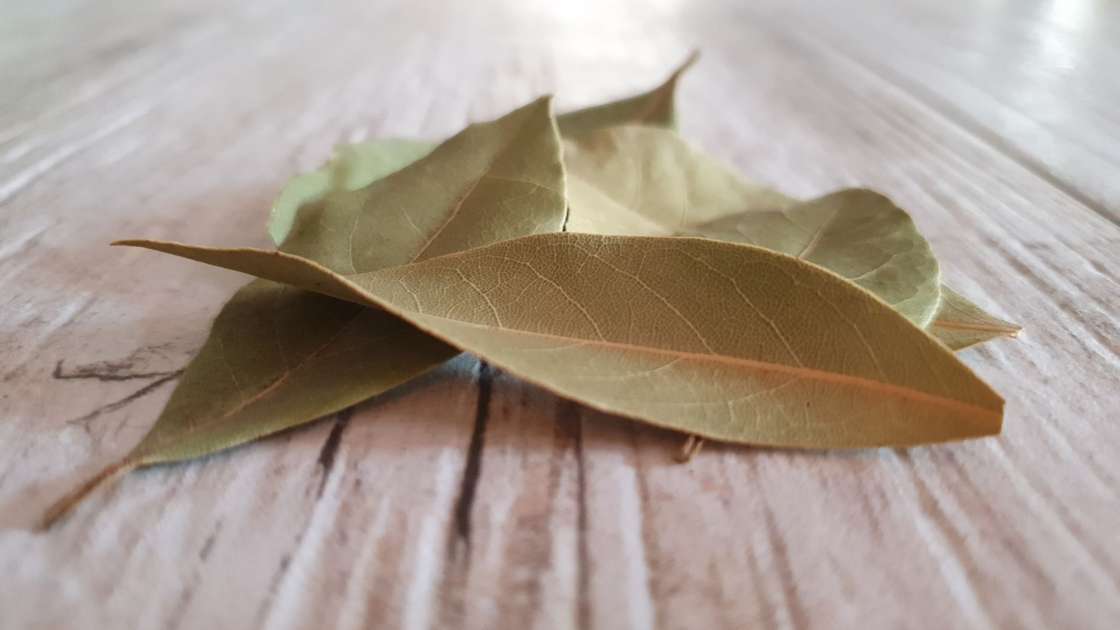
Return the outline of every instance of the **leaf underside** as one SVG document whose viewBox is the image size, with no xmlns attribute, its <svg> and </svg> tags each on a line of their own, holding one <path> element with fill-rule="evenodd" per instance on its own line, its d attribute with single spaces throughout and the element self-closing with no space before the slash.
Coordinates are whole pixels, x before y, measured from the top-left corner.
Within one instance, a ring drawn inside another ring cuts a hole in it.
<svg viewBox="0 0 1120 630">
<path fill-rule="evenodd" d="M 344 277 L 306 259 L 258 250 L 222 250 L 148 241 L 123 242 L 234 269 L 390 311 L 432 335 L 558 393 L 606 411 L 712 439 L 761 445 L 814 448 L 920 444 L 998 433 L 1003 401 L 944 347 L 872 295 L 826 271 L 795 258 L 759 248 L 691 238 L 663 239 L 544 233 L 398 267 Z"/>
</svg>

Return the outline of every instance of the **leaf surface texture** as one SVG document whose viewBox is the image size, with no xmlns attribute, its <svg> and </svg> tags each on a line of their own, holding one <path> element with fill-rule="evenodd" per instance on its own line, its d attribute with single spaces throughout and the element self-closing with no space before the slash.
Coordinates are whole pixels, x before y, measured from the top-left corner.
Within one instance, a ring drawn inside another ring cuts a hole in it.
<svg viewBox="0 0 1120 630">
<path fill-rule="evenodd" d="M 941 301 L 938 310 L 928 328 L 929 332 L 935 336 L 953 350 L 961 350 L 993 339 L 1019 336 L 1021 329 L 1019 325 L 1000 319 L 990 314 L 948 286 L 941 285 Z"/>
<path fill-rule="evenodd" d="M 823 448 L 921 444 L 998 433 L 1004 402 L 943 346 L 871 294 L 803 260 L 764 249 L 703 239 L 623 237 L 545 233 L 399 267 L 346 276 L 299 257 L 251 249 L 223 250 L 148 241 L 127 242 L 386 309 L 431 334 L 562 395 L 603 410 L 712 439 L 775 446 Z"/>
</svg>

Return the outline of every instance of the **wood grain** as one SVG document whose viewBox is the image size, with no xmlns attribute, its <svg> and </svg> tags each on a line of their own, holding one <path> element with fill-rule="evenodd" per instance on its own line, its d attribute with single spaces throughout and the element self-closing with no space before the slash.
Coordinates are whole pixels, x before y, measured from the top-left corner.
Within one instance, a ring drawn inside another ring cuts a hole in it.
<svg viewBox="0 0 1120 630">
<path fill-rule="evenodd" d="M 191 2 L 106 3 L 64 0 L 0 8 L 0 479 L 0 627 L 336 628 L 383 627 L 669 628 L 818 627 L 921 628 L 1112 628 L 1120 615 L 1119 483 L 1120 335 L 1120 257 L 1117 82 L 1107 71 L 1120 54 L 1113 8 L 1097 2 L 941 3 L 749 4 L 726 2 L 429 3 Z M 878 187 L 911 211 L 939 254 L 949 283 L 983 306 L 1026 327 L 1023 337 L 967 351 L 963 358 L 1009 400 L 1004 434 L 997 439 L 919 449 L 824 453 L 708 446 L 687 466 L 673 463 L 678 437 L 592 412 L 464 357 L 417 382 L 315 425 L 196 462 L 142 471 L 92 499 L 61 527 L 43 535 L 25 529 L 69 484 L 128 449 L 150 425 L 224 299 L 244 280 L 230 273 L 105 246 L 112 238 L 134 236 L 264 246 L 267 206 L 286 176 L 324 160 L 334 144 L 372 136 L 439 137 L 555 90 L 561 107 L 587 104 L 652 85 L 694 46 L 704 57 L 682 84 L 683 132 L 748 176 L 804 197 L 855 184 Z"/>
<path fill-rule="evenodd" d="M 836 1 L 827 9 L 805 3 L 767 4 L 766 10 L 781 14 L 781 22 L 801 24 L 807 37 L 822 39 L 884 80 L 908 91 L 943 116 L 1019 162 L 1039 178 L 1120 224 L 1120 184 L 1114 174 L 1120 164 L 1114 140 L 1120 129 L 1113 111 L 1120 94 L 1120 80 L 1103 70 L 1120 62 L 1120 52 L 1114 42 L 1120 15 L 1120 4 L 1097 0 L 1077 0 L 1019 3 L 993 3 L 964 8 L 961 3 L 918 0 L 902 3 L 875 0 L 865 3 L 860 28 L 852 28 L 851 17 Z"/>
</svg>

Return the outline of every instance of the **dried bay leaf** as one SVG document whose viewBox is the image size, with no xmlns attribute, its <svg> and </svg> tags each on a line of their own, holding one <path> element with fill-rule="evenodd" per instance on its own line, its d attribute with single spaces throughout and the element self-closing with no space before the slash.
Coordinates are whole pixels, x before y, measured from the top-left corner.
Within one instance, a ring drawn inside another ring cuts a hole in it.
<svg viewBox="0 0 1120 630">
<path fill-rule="evenodd" d="M 569 195 L 571 212 L 568 223 L 569 231 L 621 235 L 669 235 L 686 231 L 692 226 L 747 211 L 782 207 L 789 202 L 789 198 L 763 186 L 748 184 L 720 163 L 695 149 L 674 132 L 659 128 L 628 125 L 589 132 L 564 141 L 564 157 L 570 180 Z"/>
<path fill-rule="evenodd" d="M 134 453 L 155 462 L 189 458 L 250 440 L 281 428 L 303 423 L 387 390 L 456 354 L 452 348 L 410 329 L 389 316 L 290 289 L 265 281 L 255 281 L 237 293 L 219 316 L 209 339 L 185 374 L 145 447 Z M 381 139 L 344 147 L 323 169 L 295 177 L 281 193 L 272 210 L 268 226 L 270 235 L 283 251 L 292 251 L 345 271 L 347 264 L 336 251 L 353 245 L 355 232 L 343 236 L 344 229 L 358 230 L 363 218 L 379 217 L 348 193 L 363 189 L 429 155 L 436 143 L 398 139 Z M 680 76 L 694 60 L 694 55 L 664 83 L 646 94 L 560 116 L 561 124 L 577 130 L 618 122 L 673 124 L 674 89 Z M 300 369 L 323 378 L 312 380 L 276 370 L 286 362 L 268 361 L 258 366 L 225 360 L 231 346 L 237 356 L 259 357 L 273 353 L 279 344 L 271 335 L 258 333 L 276 329 L 275 319 L 298 323 L 313 351 L 298 361 Z M 174 418 L 223 417 L 223 427 L 208 427 L 204 444 L 193 441 L 177 444 Z M 232 380 L 214 384 L 212 363 L 220 363 Z M 341 327 L 330 313 L 339 308 L 354 318 Z M 497 226 L 495 236 L 506 238 L 529 232 Z M 383 204 L 393 191 L 366 191 L 367 196 Z M 300 217 L 305 222 L 291 242 L 284 243 L 295 227 L 300 208 L 307 208 Z M 396 251 L 402 243 L 388 239 L 378 244 L 387 252 Z M 369 354 L 369 338 L 381 340 L 375 354 Z M 365 249 L 370 247 L 369 233 L 356 235 Z M 241 389 L 229 390 L 231 382 L 257 395 L 242 396 Z M 296 399 L 302 394 L 315 402 L 309 407 Z M 354 365 L 357 369 L 338 370 L 336 365 Z M 314 315 L 322 308 L 324 317 L 319 323 Z M 416 203 L 404 206 L 409 213 Z"/>
<path fill-rule="evenodd" d="M 936 284 L 939 273 L 935 255 L 906 212 L 879 193 L 864 189 L 845 190 L 802 202 L 761 185 L 744 182 L 724 166 L 688 145 L 679 135 L 656 128 L 623 126 L 591 132 L 564 142 L 571 208 L 568 231 L 620 235 L 691 235 L 756 245 L 804 258 L 844 276 L 876 294 L 954 350 L 995 338 L 1016 335 L 1020 327 L 991 316 L 947 286 Z"/>
<path fill-rule="evenodd" d="M 456 350 L 387 313 L 265 280 L 255 280 L 237 292 L 216 318 L 207 342 L 192 361 L 156 424 L 126 460 L 145 465 L 190 459 L 228 448 L 338 411 L 405 382 L 458 354 Z"/>
<path fill-rule="evenodd" d="M 335 191 L 353 191 L 364 187 L 428 155 L 437 145 L 431 142 L 403 139 L 379 139 L 356 144 L 343 146 L 327 164 L 318 170 L 298 175 L 287 183 L 271 208 L 267 229 L 274 243 L 280 246 L 291 230 L 300 207 L 319 202 Z"/>
<path fill-rule="evenodd" d="M 940 300 L 940 269 L 931 248 L 907 213 L 881 194 L 865 189 L 847 189 L 778 210 L 747 212 L 697 226 L 694 232 L 701 235 L 773 249 L 823 266 L 874 293 L 921 328 L 932 322 Z"/>
<path fill-rule="evenodd" d="M 748 184 L 718 162 L 695 150 L 676 134 L 658 128 L 625 126 L 596 131 L 565 141 L 565 163 L 569 171 L 570 231 L 606 234 L 659 235 L 694 235 L 759 246 L 801 258 L 829 269 L 871 291 L 920 327 L 929 323 L 938 307 L 940 270 L 934 254 L 907 213 L 880 194 L 864 189 L 845 190 L 801 203 L 763 186 Z"/>
<path fill-rule="evenodd" d="M 676 86 L 682 76 L 699 58 L 699 52 L 692 52 L 684 62 L 674 70 L 666 81 L 650 91 L 620 100 L 567 113 L 558 117 L 558 123 L 561 134 L 565 136 L 573 136 L 595 130 L 614 126 L 638 124 L 675 129 L 677 122 L 675 99 Z"/>
<path fill-rule="evenodd" d="M 475 247 L 513 236 L 559 230 L 565 210 L 565 184 L 555 120 L 550 114 L 550 100 L 541 99 L 490 124 L 472 126 L 442 144 L 427 157 L 358 190 L 335 192 L 321 201 L 302 207 L 295 225 L 282 244 L 284 251 L 319 261 L 330 268 L 351 274 Z M 400 252 L 409 252 L 403 261 Z"/>
<path fill-rule="evenodd" d="M 192 361 L 152 430 L 133 451 L 53 506 L 43 520 L 47 526 L 105 480 L 139 466 L 189 459 L 227 448 L 322 417 L 401 384 L 454 356 L 459 352 L 391 314 L 260 279 L 239 290 L 216 318 L 207 342 Z M 549 100 L 541 99 L 493 122 L 470 126 L 417 162 L 365 188 L 330 195 L 312 206 L 309 220 L 291 233 L 283 248 L 345 273 L 367 271 L 527 234 L 560 230 L 566 209 L 559 139 Z"/>
<path fill-rule="evenodd" d="M 1016 337 L 1021 330 L 1021 326 L 996 318 L 965 298 L 949 286 L 941 284 L 939 288 L 939 299 L 936 310 L 925 326 L 926 331 L 953 350 L 959 350 L 1000 337 Z M 745 242 L 773 248 L 772 244 L 754 237 L 742 238 L 743 232 L 750 232 L 749 226 L 757 221 L 756 217 L 748 217 L 740 225 L 739 220 L 748 215 L 759 214 L 753 211 L 740 216 L 730 216 L 707 225 L 693 226 L 694 234 L 710 238 L 735 242 Z M 881 290 L 865 280 L 855 280 L 858 284 L 886 299 Z M 798 208 L 799 204 L 795 203 L 785 210 L 761 213 L 765 222 L 767 215 L 777 215 Z M 818 260 L 817 263 L 836 271 L 826 260 Z"/>
<path fill-rule="evenodd" d="M 377 139 L 341 147 L 335 156 L 321 169 L 297 176 L 287 184 L 273 205 L 268 223 L 268 231 L 275 245 L 282 244 L 298 218 L 299 208 L 320 202 L 332 193 L 351 191 L 367 186 L 428 154 L 437 144 L 429 141 L 400 139 Z M 557 117 L 557 123 L 562 135 L 576 135 L 615 125 L 646 125 L 674 128 L 676 122 L 675 93 L 680 77 L 699 57 L 694 52 L 666 81 L 651 90 L 631 97 L 565 113 Z"/>
<path fill-rule="evenodd" d="M 298 256 L 261 250 L 204 248 L 149 240 L 124 242 L 256 275 L 390 311 L 429 333 L 541 386 L 596 408 L 706 438 L 741 443 L 806 448 L 904 446 L 990 435 L 1000 432 L 1003 400 L 947 349 L 873 295 L 830 272 L 799 259 L 762 248 L 694 238 L 621 237 L 558 233 L 525 237 L 404 266 L 345 276 Z"/>
<path fill-rule="evenodd" d="M 928 327 L 929 332 L 953 350 L 961 350 L 986 341 L 1002 337 L 1015 337 L 1022 331 L 1020 326 L 992 316 L 948 286 L 942 285 L 939 309 Z"/>
</svg>

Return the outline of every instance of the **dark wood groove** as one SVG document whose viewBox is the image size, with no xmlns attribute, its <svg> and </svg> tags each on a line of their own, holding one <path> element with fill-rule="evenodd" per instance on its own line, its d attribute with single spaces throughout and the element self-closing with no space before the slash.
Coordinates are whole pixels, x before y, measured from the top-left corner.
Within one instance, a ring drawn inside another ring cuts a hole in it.
<svg viewBox="0 0 1120 630">
<path fill-rule="evenodd" d="M 343 433 L 348 425 L 353 414 L 353 408 L 348 408 L 336 414 L 335 422 L 326 440 L 321 448 L 318 458 L 318 462 L 322 471 L 316 497 L 322 497 L 326 484 L 330 477 L 335 463 L 337 452 L 340 446 Z"/>
<path fill-rule="evenodd" d="M 480 361 L 478 373 L 478 395 L 476 404 L 474 428 L 468 447 L 466 463 L 457 498 L 454 505 L 452 521 L 452 543 L 449 550 L 453 553 L 460 544 L 466 548 L 468 558 L 471 539 L 471 515 L 482 467 L 483 450 L 490 409 L 493 376 L 492 369 L 486 361 Z"/>
</svg>

